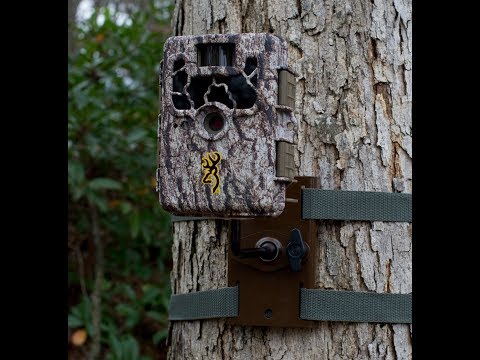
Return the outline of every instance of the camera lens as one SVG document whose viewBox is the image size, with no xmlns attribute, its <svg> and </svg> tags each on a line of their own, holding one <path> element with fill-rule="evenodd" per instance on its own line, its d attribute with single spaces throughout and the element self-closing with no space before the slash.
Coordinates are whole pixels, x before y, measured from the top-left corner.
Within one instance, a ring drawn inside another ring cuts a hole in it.
<svg viewBox="0 0 480 360">
<path fill-rule="evenodd" d="M 222 115 L 218 113 L 209 113 L 205 118 L 204 122 L 204 126 L 206 130 L 210 133 L 215 134 L 219 132 L 223 129 L 224 125 L 224 120 Z"/>
</svg>

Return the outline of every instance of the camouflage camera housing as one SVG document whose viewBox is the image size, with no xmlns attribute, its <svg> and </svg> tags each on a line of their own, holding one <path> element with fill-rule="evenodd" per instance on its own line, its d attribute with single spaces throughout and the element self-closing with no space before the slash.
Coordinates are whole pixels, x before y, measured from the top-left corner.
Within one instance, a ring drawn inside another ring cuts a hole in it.
<svg viewBox="0 0 480 360">
<path fill-rule="evenodd" d="M 200 215 L 224 217 L 278 216 L 285 208 L 285 187 L 294 178 L 293 144 L 298 125 L 294 113 L 295 91 L 295 78 L 287 63 L 287 43 L 277 36 L 261 33 L 246 34 L 220 34 L 170 37 L 165 44 L 160 76 L 161 96 L 161 113 L 158 119 L 158 153 L 157 186 L 160 202 L 164 209 L 176 215 Z"/>
</svg>

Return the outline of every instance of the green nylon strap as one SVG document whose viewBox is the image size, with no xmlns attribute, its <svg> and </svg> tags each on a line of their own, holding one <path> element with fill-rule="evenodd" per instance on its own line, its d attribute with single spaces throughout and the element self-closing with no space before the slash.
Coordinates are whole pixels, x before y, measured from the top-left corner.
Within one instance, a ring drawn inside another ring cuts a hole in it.
<svg viewBox="0 0 480 360">
<path fill-rule="evenodd" d="M 300 318 L 306 320 L 338 321 L 359 322 L 392 323 L 412 323 L 412 318 L 411 311 L 412 305 L 411 298 L 411 294 L 400 294 L 344 291 L 314 289 L 308 289 L 302 288 L 300 300 Z"/>
<path fill-rule="evenodd" d="M 326 290 L 301 288 L 300 293 L 300 318 L 306 320 L 361 322 L 392 323 L 411 323 L 411 294 L 397 294 Z M 171 299 L 169 311 L 169 320 L 194 320 L 225 317 L 238 317 L 238 298 L 239 290 L 237 286 L 206 291 L 175 295 Z"/>
<path fill-rule="evenodd" d="M 183 294 L 172 295 L 169 308 L 169 320 L 193 320 L 224 317 L 234 317 L 238 316 L 238 286 Z"/>
<path fill-rule="evenodd" d="M 202 220 L 206 220 L 209 218 L 203 217 L 185 216 L 181 216 L 171 215 L 171 220 L 172 222 L 185 221 L 191 221 Z"/>
<path fill-rule="evenodd" d="M 400 193 L 370 192 L 358 191 L 330 190 L 325 190 L 313 188 L 307 188 L 302 190 L 302 219 L 309 219 L 354 220 L 412 222 L 412 194 Z M 171 222 L 216 219 L 215 217 L 200 217 L 178 216 L 172 215 Z"/>
<path fill-rule="evenodd" d="M 412 205 L 411 194 L 401 193 L 370 192 L 358 191 L 330 190 L 323 190 L 311 188 L 307 188 L 302 190 L 302 219 L 311 219 L 352 220 L 385 221 L 411 222 L 412 216 Z"/>
</svg>

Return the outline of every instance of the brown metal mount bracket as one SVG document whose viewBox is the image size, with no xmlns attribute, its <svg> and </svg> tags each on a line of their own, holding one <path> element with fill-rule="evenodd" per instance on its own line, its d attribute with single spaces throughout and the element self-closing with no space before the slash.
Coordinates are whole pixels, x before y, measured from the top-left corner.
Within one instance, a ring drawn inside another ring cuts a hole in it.
<svg viewBox="0 0 480 360">
<path fill-rule="evenodd" d="M 240 226 L 239 233 L 240 245 L 242 249 L 252 249 L 263 242 L 275 239 L 281 244 L 281 248 L 276 258 L 270 261 L 263 260 L 259 257 L 251 258 L 242 258 L 234 255 L 229 247 L 228 264 L 228 282 L 229 286 L 239 285 L 239 317 L 226 319 L 228 323 L 234 325 L 292 327 L 312 327 L 316 322 L 300 319 L 300 288 L 315 288 L 315 260 L 317 256 L 317 226 L 315 220 L 301 220 L 301 194 L 302 188 L 312 188 L 317 187 L 317 179 L 313 177 L 295 177 L 296 182 L 292 182 L 287 188 L 286 193 L 287 202 L 281 215 L 277 217 L 261 217 L 239 221 Z M 299 272 L 292 272 L 286 253 L 286 249 L 290 239 L 290 234 L 295 227 L 300 230 L 303 240 L 309 247 L 308 253 Z"/>
</svg>

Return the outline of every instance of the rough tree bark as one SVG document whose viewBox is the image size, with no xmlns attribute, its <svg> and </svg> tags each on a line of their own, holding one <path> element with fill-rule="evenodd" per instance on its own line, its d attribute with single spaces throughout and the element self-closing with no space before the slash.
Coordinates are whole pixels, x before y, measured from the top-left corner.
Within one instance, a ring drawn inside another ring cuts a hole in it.
<svg viewBox="0 0 480 360">
<path fill-rule="evenodd" d="M 411 60 L 411 0 L 230 0 L 177 0 L 174 15 L 174 35 L 214 33 L 272 32 L 285 38 L 289 44 L 289 63 L 297 73 L 296 116 L 300 123 L 296 160 L 299 175 L 319 177 L 321 188 L 411 193 L 411 87 L 412 83 Z M 404 325 L 319 322 L 314 329 L 295 329 L 228 326 L 223 319 L 171 323 L 169 359 L 411 359 L 411 326 Z M 401 223 L 320 221 L 319 229 L 320 256 L 318 260 L 317 287 L 348 290 L 367 290 L 379 292 L 411 293 L 411 224 Z M 210 221 L 174 223 L 172 287 L 174 293 L 208 290 L 227 286 L 227 235 L 225 223 Z"/>
</svg>

